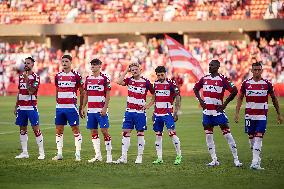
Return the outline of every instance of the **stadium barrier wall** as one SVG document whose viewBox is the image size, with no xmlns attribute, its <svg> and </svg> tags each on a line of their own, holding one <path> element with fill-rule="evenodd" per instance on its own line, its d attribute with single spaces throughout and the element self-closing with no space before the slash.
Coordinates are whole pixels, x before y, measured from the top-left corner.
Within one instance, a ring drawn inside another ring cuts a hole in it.
<svg viewBox="0 0 284 189">
<path fill-rule="evenodd" d="M 54 84 L 50 83 L 46 84 L 41 84 L 39 89 L 38 94 L 40 96 L 55 96 L 55 93 L 56 89 Z M 121 86 L 115 83 L 111 83 L 112 87 L 111 94 L 111 96 L 127 96 L 127 88 L 123 86 Z M 274 88 L 276 96 L 279 96 L 284 97 L 284 83 L 276 83 L 275 85 L 274 83 Z M 12 83 L 8 86 L 7 91 L 7 95 L 16 95 L 18 91 L 18 85 L 14 83 Z M 188 89 L 184 84 L 180 89 L 181 91 L 181 95 L 184 96 L 194 96 L 194 95 L 193 91 Z M 226 96 L 229 93 L 225 93 Z"/>
<path fill-rule="evenodd" d="M 78 35 L 83 36 L 87 35 L 116 34 L 139 34 L 172 33 L 176 33 L 180 31 L 184 33 L 190 32 L 237 32 L 262 31 L 275 31 L 284 29 L 284 19 L 243 19 L 241 20 L 219 20 L 197 21 L 184 21 L 162 22 L 129 22 L 107 23 L 85 23 L 51 24 L 3 24 L 0 25 L 0 36 L 43 36 L 66 35 Z"/>
</svg>

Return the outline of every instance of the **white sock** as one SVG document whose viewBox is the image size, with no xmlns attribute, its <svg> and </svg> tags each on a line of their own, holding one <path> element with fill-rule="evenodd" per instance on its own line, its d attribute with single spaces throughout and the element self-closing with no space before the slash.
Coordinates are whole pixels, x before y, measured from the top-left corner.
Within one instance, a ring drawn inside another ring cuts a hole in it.
<svg viewBox="0 0 284 189">
<path fill-rule="evenodd" d="M 181 155 L 180 141 L 179 138 L 175 135 L 172 136 L 172 141 L 174 145 L 177 155 Z"/>
<path fill-rule="evenodd" d="M 92 139 L 93 146 L 95 151 L 96 156 L 102 157 L 101 156 L 100 141 L 100 139 L 97 135 L 97 137 Z"/>
<path fill-rule="evenodd" d="M 254 142 L 255 141 L 254 138 L 249 138 L 249 143 L 251 150 L 253 150 Z"/>
<path fill-rule="evenodd" d="M 144 151 L 145 142 L 144 138 L 144 134 L 143 136 L 139 135 L 137 137 L 138 141 L 137 142 L 138 152 L 138 156 L 142 156 Z"/>
<path fill-rule="evenodd" d="M 156 135 L 156 139 L 155 144 L 157 155 L 159 159 L 162 159 L 162 135 L 158 136 L 160 135 Z"/>
<path fill-rule="evenodd" d="M 127 137 L 123 136 L 122 141 L 122 156 L 127 157 L 127 153 L 130 146 L 130 137 Z"/>
<path fill-rule="evenodd" d="M 40 130 L 39 129 L 36 133 L 35 131 L 36 141 L 39 148 L 39 154 L 44 154 L 43 140 L 43 136 Z"/>
<path fill-rule="evenodd" d="M 230 147 L 232 154 L 234 158 L 234 159 L 238 159 L 237 150 L 236 144 L 234 139 L 233 138 L 232 134 L 230 133 L 225 134 L 224 136 L 226 139 Z"/>
<path fill-rule="evenodd" d="M 56 134 L 56 138 L 57 150 L 58 150 L 57 154 L 61 154 L 62 155 L 63 141 L 63 134 Z"/>
<path fill-rule="evenodd" d="M 74 138 L 76 150 L 76 154 L 80 155 L 82 141 L 82 137 L 81 133 L 76 133 L 78 134 L 74 134 Z"/>
<path fill-rule="evenodd" d="M 23 153 L 28 153 L 27 149 L 27 145 L 28 139 L 27 131 L 20 131 L 20 141 Z"/>
<path fill-rule="evenodd" d="M 262 145 L 262 138 L 260 137 L 255 137 L 255 140 L 253 148 L 253 158 L 252 163 L 254 163 L 254 164 L 258 162 L 259 161 Z"/>
<path fill-rule="evenodd" d="M 217 160 L 217 158 L 215 150 L 215 146 L 213 138 L 213 133 L 211 134 L 206 134 L 206 141 L 209 153 L 210 153 L 212 160 Z"/>
<path fill-rule="evenodd" d="M 104 137 L 105 142 L 105 146 L 107 154 L 107 156 L 111 156 L 112 145 L 111 142 L 111 138 L 108 134 L 108 136 Z"/>
</svg>

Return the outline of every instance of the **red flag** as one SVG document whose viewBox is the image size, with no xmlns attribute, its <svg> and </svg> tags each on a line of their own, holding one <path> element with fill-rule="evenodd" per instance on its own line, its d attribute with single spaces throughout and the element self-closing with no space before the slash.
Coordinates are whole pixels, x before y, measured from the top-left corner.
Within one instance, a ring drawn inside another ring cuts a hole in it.
<svg viewBox="0 0 284 189">
<path fill-rule="evenodd" d="M 165 34 L 165 41 L 168 48 L 168 54 L 171 61 L 172 65 L 176 72 L 177 71 L 186 72 L 192 75 L 196 81 L 200 79 L 204 74 L 204 73 L 200 65 L 199 61 L 194 58 L 191 53 L 184 48 L 181 44 L 172 38 Z"/>
</svg>

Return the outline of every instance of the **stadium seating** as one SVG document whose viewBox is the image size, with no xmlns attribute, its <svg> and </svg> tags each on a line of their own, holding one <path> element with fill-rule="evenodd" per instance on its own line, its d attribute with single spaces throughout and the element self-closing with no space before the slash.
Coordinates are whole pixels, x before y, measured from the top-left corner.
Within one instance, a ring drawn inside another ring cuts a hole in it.
<svg viewBox="0 0 284 189">
<path fill-rule="evenodd" d="M 158 21 L 173 21 L 196 20 L 237 19 L 261 19 L 267 10 L 270 2 L 269 0 L 250 0 L 242 1 L 224 0 L 222 4 L 221 1 L 212 1 L 200 4 L 199 1 L 187 1 L 183 0 L 177 1 L 164 1 L 160 3 L 152 3 L 152 1 L 146 1 L 149 3 L 145 3 L 142 1 L 131 1 L 127 0 L 119 1 L 117 0 L 109 1 L 105 4 L 99 3 L 100 1 L 86 1 L 49 0 L 36 0 L 32 3 L 26 0 L 18 1 L 1 1 L 0 6 L 0 24 L 18 24 L 22 23 L 29 24 L 51 24 L 69 22 L 83 23 L 100 22 L 138 22 L 149 21 L 153 22 Z M 283 7 L 275 17 L 283 18 Z M 78 11 L 78 15 L 71 15 L 71 11 Z M 245 2 L 244 4 L 236 3 L 238 2 Z M 247 10 L 249 13 L 245 14 Z M 68 16 L 69 12 L 71 16 Z"/>
<path fill-rule="evenodd" d="M 205 73 L 208 73 L 208 62 L 213 58 L 218 58 L 222 63 L 221 72 L 233 80 L 235 84 L 240 85 L 243 80 L 249 76 L 249 71 L 252 59 L 255 58 L 263 61 L 264 65 L 264 77 L 269 79 L 274 83 L 284 83 L 284 53 L 283 49 L 284 45 L 283 39 L 276 41 L 273 39 L 269 42 L 264 39 L 260 40 L 259 44 L 254 41 L 248 44 L 244 41 L 223 41 L 217 40 L 200 42 L 197 38 L 196 40 L 190 40 L 185 46 L 199 62 Z M 104 62 L 103 71 L 110 75 L 111 80 L 114 80 L 130 61 L 134 60 L 133 57 L 139 57 L 142 63 L 143 75 L 149 78 L 153 81 L 155 77 L 152 69 L 159 65 L 166 65 L 169 69 L 171 75 L 171 65 L 166 55 L 167 49 L 164 44 L 164 40 L 153 38 L 146 44 L 139 42 L 121 42 L 117 39 L 110 39 L 96 42 L 91 45 L 82 45 L 76 50 L 72 50 L 69 52 L 73 57 L 73 61 L 74 69 L 78 70 L 84 77 L 88 74 L 89 69 L 88 64 L 90 60 L 96 57 L 100 58 Z M 32 41 L 18 44 L 0 43 L 0 51 L 4 56 L 2 56 L 4 69 L 5 79 L 4 79 L 6 88 L 11 83 L 16 83 L 19 71 L 23 69 L 19 60 L 31 55 L 36 58 L 36 64 L 35 69 L 41 76 L 41 83 L 47 83 L 54 82 L 54 76 L 59 70 L 60 59 L 63 54 L 61 50 L 53 50 L 45 47 L 45 44 L 37 44 Z M 192 78 L 186 74 L 182 76 L 184 80 L 184 90 L 189 91 L 192 89 Z"/>
</svg>

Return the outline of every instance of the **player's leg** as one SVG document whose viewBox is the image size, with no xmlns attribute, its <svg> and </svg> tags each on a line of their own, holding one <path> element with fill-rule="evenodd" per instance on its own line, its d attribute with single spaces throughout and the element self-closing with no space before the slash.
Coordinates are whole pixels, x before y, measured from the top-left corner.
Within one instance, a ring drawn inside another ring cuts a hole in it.
<svg viewBox="0 0 284 189">
<path fill-rule="evenodd" d="M 28 117 L 26 113 L 26 110 L 19 110 L 17 111 L 16 120 L 16 125 L 19 125 L 20 129 L 20 142 L 22 150 L 22 153 L 15 157 L 17 159 L 25 158 L 29 158 L 27 147 L 28 138 L 27 129 L 28 121 Z"/>
<path fill-rule="evenodd" d="M 260 166 L 261 162 L 261 158 L 260 158 L 262 146 L 262 142 L 264 134 L 265 134 L 267 121 L 265 120 L 258 120 L 254 122 L 255 130 L 255 134 L 254 138 L 255 138 L 253 149 L 253 158 L 252 163 L 250 167 L 253 169 L 254 169 L 260 170 L 265 169 Z"/>
<path fill-rule="evenodd" d="M 213 136 L 213 132 L 214 124 L 212 118 L 214 116 L 211 116 L 203 114 L 203 125 L 206 137 L 206 141 L 208 149 L 208 151 L 212 159 L 212 161 L 206 165 L 211 166 L 218 166 L 220 163 L 218 161 L 215 149 L 215 145 Z"/>
<path fill-rule="evenodd" d="M 105 146 L 107 154 L 107 158 L 106 163 L 112 163 L 112 156 L 111 149 L 112 151 L 111 137 L 108 131 L 109 126 L 109 122 L 108 115 L 104 115 L 106 116 L 100 116 L 100 122 L 101 132 L 102 132 L 104 136 Z"/>
<path fill-rule="evenodd" d="M 137 134 L 137 157 L 135 163 L 137 164 L 141 164 L 142 162 L 143 155 L 144 151 L 145 144 L 144 131 L 147 130 L 146 122 L 147 120 L 146 113 L 134 113 L 136 114 L 136 118 L 134 119 L 134 123 L 136 128 Z"/>
<path fill-rule="evenodd" d="M 62 151 L 63 147 L 63 137 L 64 127 L 67 123 L 67 119 L 64 112 L 64 109 L 56 109 L 55 123 L 56 127 L 56 137 L 57 155 L 51 159 L 54 160 L 61 160 L 63 159 L 63 155 Z"/>
<path fill-rule="evenodd" d="M 44 139 L 42 134 L 40 130 L 39 123 L 39 115 L 37 110 L 36 108 L 33 110 L 28 111 L 28 116 L 34 133 L 36 138 L 36 142 L 38 146 L 39 150 L 39 154 L 38 159 L 41 160 L 45 159 L 45 156 L 43 142 Z"/>
<path fill-rule="evenodd" d="M 251 126 L 251 122 L 253 122 L 249 119 L 245 119 L 245 133 L 249 134 L 248 135 L 249 140 L 249 144 L 252 151 L 253 149 L 254 144 L 255 138 L 254 140 L 255 131 L 255 127 L 253 126 Z"/>
<path fill-rule="evenodd" d="M 80 153 L 81 149 L 82 140 L 82 136 L 80 132 L 79 125 L 79 113 L 77 109 L 78 108 L 73 108 L 75 109 L 69 109 L 69 111 L 65 114 L 67 118 L 69 125 L 71 126 L 74 137 L 75 146 L 76 150 L 75 155 L 75 161 L 80 161 L 81 159 Z"/>
<path fill-rule="evenodd" d="M 176 134 L 175 127 L 175 125 L 174 120 L 172 115 L 170 114 L 171 115 L 163 116 L 163 119 L 165 123 L 168 130 L 168 133 L 171 138 L 176 151 L 177 156 L 176 157 L 175 161 L 174 162 L 175 165 L 179 165 L 180 164 L 182 159 L 181 152 L 181 147 L 180 140 Z"/>
<path fill-rule="evenodd" d="M 154 130 L 156 134 L 155 148 L 156 148 L 157 158 L 154 162 L 153 160 L 153 164 L 161 164 L 163 163 L 162 150 L 162 141 L 163 129 L 164 123 L 160 116 L 156 116 L 154 115 L 153 131 Z"/>
<path fill-rule="evenodd" d="M 238 158 L 237 147 L 234 139 L 230 131 L 230 128 L 229 128 L 227 116 L 223 113 L 215 118 L 217 123 L 219 124 L 222 131 L 222 133 L 225 139 L 226 139 L 229 146 L 234 159 L 234 163 L 236 167 L 241 167 L 242 165 Z"/>
<path fill-rule="evenodd" d="M 92 141 L 94 150 L 95 150 L 95 157 L 87 161 L 91 163 L 97 161 L 102 161 L 102 159 L 100 147 L 100 140 L 98 132 L 98 126 L 97 113 L 88 113 L 87 116 L 87 130 L 88 128 L 91 132 Z"/>
<path fill-rule="evenodd" d="M 114 163 L 127 163 L 127 156 L 128 150 L 130 146 L 130 140 L 131 132 L 134 128 L 133 119 L 133 112 L 125 112 L 122 129 L 123 129 L 122 134 L 122 154 L 120 158 Z"/>
</svg>

